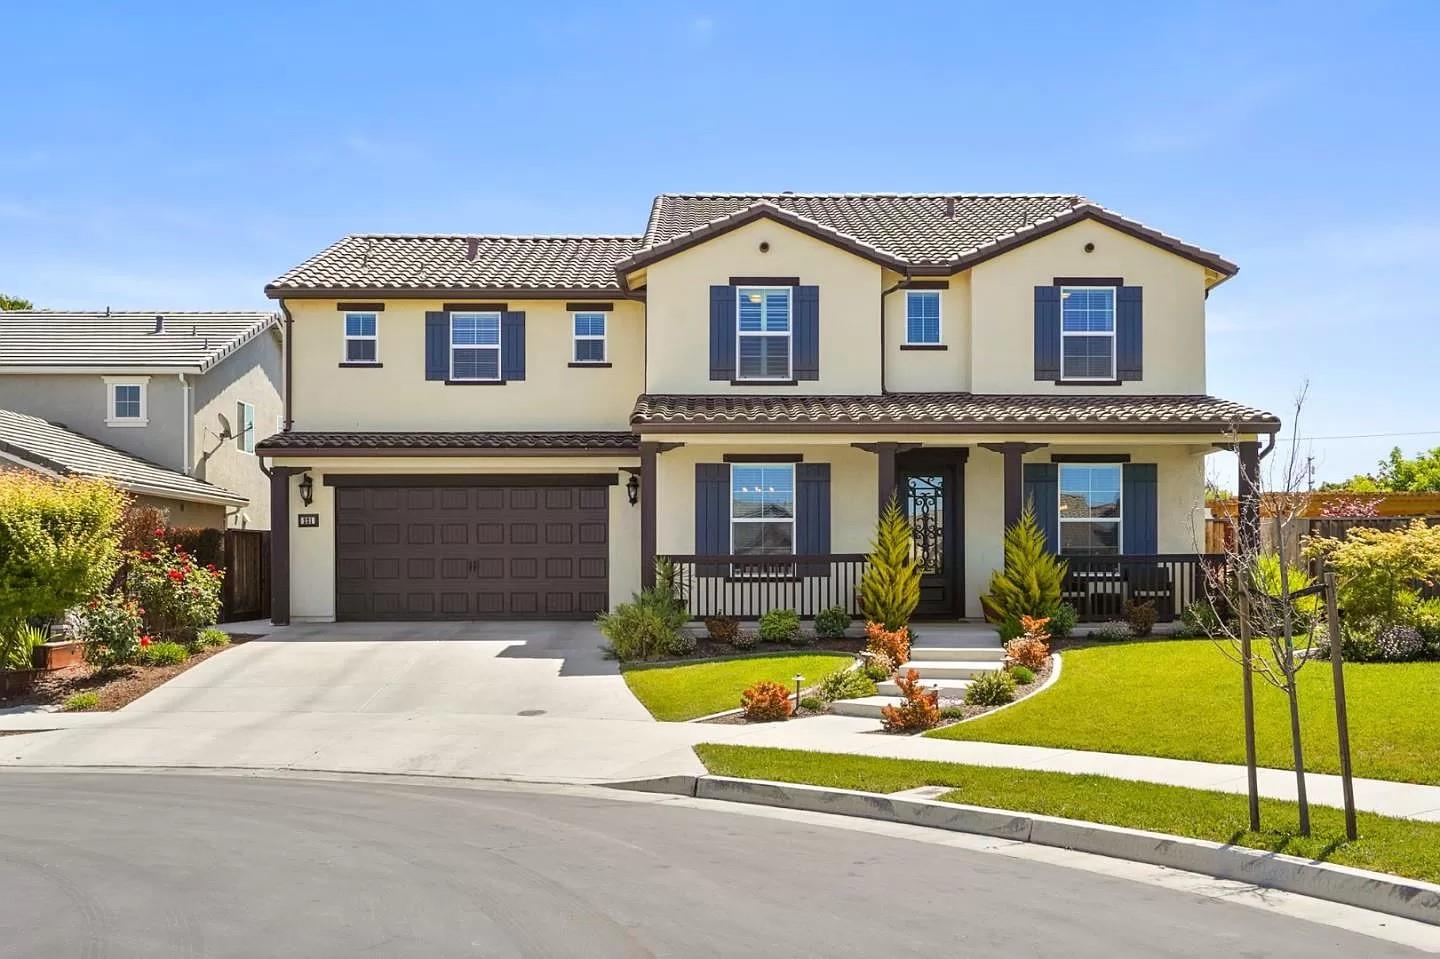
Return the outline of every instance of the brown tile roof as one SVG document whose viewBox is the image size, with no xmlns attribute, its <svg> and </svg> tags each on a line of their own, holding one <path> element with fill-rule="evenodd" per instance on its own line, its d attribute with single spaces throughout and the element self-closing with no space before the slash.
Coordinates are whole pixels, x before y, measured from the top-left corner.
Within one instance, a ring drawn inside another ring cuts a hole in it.
<svg viewBox="0 0 1440 959">
<path fill-rule="evenodd" d="M 892 393 L 880 395 L 818 396 L 765 395 L 642 395 L 638 400 L 630 421 L 637 432 L 704 430 L 827 432 L 855 431 L 1040 433 L 1047 432 L 1277 432 L 1280 420 L 1267 412 L 1205 395 L 989 395 L 966 393 Z"/>
<path fill-rule="evenodd" d="M 204 372 L 266 330 L 279 326 L 279 314 L 257 311 L 85 311 L 29 310 L 0 312 L 0 368 L 13 367 L 139 369 Z M 157 318 L 164 318 L 159 333 L 156 329 Z"/>
<path fill-rule="evenodd" d="M 631 432 L 617 431 L 528 432 L 292 432 L 275 434 L 257 444 L 257 452 L 265 454 L 374 454 L 459 455 L 488 453 L 539 454 L 609 452 L 622 454 L 638 450 L 638 438 Z"/>
<path fill-rule="evenodd" d="M 620 294 L 614 264 L 641 247 L 640 237 L 631 236 L 357 235 L 349 235 L 275 279 L 265 289 L 272 298 L 302 292 L 348 295 L 379 293 L 418 295 L 475 292 L 584 292 Z"/>
</svg>

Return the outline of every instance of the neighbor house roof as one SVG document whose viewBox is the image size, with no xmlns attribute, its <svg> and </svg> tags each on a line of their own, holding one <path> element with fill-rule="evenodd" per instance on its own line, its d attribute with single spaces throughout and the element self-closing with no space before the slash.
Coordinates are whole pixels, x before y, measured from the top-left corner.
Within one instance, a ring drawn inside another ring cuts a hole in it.
<svg viewBox="0 0 1440 959">
<path fill-rule="evenodd" d="M 735 431 L 850 432 L 950 432 L 957 433 L 1148 432 L 1180 433 L 1277 432 L 1279 419 L 1263 411 L 1206 395 L 1076 395 L 1072 394 L 998 395 L 955 393 L 891 393 L 876 395 L 641 395 L 630 418 L 636 432 Z"/>
<path fill-rule="evenodd" d="M 275 434 L 256 445 L 261 454 L 284 454 L 345 455 L 358 453 L 405 455 L 463 455 L 482 454 L 541 455 L 559 453 L 630 453 L 638 450 L 638 437 L 629 431 L 485 432 L 291 432 Z"/>
<path fill-rule="evenodd" d="M 103 479 L 124 490 L 162 498 L 224 505 L 243 506 L 249 502 L 246 497 L 131 455 L 38 417 L 0 409 L 0 461 L 17 462 L 23 466 L 63 476 L 79 476 Z"/>
<path fill-rule="evenodd" d="M 354 234 L 344 238 L 272 281 L 266 288 L 268 296 L 377 294 L 419 296 L 469 293 L 587 293 L 617 295 L 621 293 L 613 265 L 641 247 L 639 236 L 542 236 Z"/>
<path fill-rule="evenodd" d="M 0 311 L 0 371 L 54 370 L 127 370 L 152 369 L 169 372 L 205 372 L 258 335 L 279 324 L 277 314 L 257 311 L 217 311 L 195 312 L 159 311 L 89 312 L 49 310 Z"/>
</svg>

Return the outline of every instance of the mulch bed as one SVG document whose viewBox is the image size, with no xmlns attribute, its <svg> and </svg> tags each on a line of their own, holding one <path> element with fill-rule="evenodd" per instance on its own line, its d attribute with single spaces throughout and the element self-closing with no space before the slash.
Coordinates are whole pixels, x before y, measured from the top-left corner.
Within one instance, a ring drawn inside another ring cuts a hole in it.
<svg viewBox="0 0 1440 959">
<path fill-rule="evenodd" d="M 29 692 L 8 697 L 0 696 L 0 708 L 27 705 L 62 705 L 74 693 L 95 692 L 101 701 L 94 711 L 113 711 L 121 708 L 174 677 L 229 648 L 225 646 L 193 653 L 184 663 L 164 666 L 124 666 L 106 673 L 88 664 L 51 671 L 40 677 Z M 254 636 L 231 636 L 232 645 L 244 642 Z"/>
<path fill-rule="evenodd" d="M 989 706 L 967 705 L 961 700 L 949 700 L 942 698 L 940 702 L 942 708 L 957 707 L 963 710 L 964 715 L 960 718 L 943 718 L 938 728 L 976 717 L 1001 708 L 1000 706 Z M 1054 660 L 1052 655 L 1041 669 L 1035 671 L 1035 678 L 1032 683 L 1021 685 L 1017 684 L 1014 702 L 1018 702 L 1038 691 L 1052 674 Z"/>
<path fill-rule="evenodd" d="M 657 657 L 653 662 L 683 662 L 704 659 L 727 658 L 765 653 L 795 653 L 800 654 L 831 651 L 856 654 L 865 648 L 865 639 L 859 638 L 819 639 L 807 645 L 794 645 L 783 643 L 761 642 L 750 648 L 740 649 L 730 644 L 712 639 L 707 636 L 701 636 L 695 651 L 689 655 Z"/>
<path fill-rule="evenodd" d="M 752 723 L 741 713 L 734 713 L 703 721 L 708 724 L 735 725 L 747 725 Z M 813 711 L 800 706 L 789 718 L 793 720 L 825 715 L 829 710 Z M 766 723 L 756 723 L 762 725 Z"/>
</svg>

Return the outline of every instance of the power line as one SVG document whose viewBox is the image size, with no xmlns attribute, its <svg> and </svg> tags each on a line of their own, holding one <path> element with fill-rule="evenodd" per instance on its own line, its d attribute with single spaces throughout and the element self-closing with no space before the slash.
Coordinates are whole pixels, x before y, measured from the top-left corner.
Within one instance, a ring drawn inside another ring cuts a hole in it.
<svg viewBox="0 0 1440 959">
<path fill-rule="evenodd" d="M 1356 434 L 1321 436 L 1287 437 L 1277 437 L 1276 442 L 1292 443 L 1297 442 L 1307 442 L 1319 440 L 1341 440 L 1425 436 L 1440 435 L 1440 430 L 1433 431 L 1395 432 L 1364 434 Z"/>
</svg>

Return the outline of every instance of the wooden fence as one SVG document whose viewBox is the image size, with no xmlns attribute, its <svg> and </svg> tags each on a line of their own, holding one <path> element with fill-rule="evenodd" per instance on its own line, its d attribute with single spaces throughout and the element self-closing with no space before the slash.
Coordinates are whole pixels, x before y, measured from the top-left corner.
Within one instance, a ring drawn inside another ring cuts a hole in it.
<svg viewBox="0 0 1440 959">
<path fill-rule="evenodd" d="M 224 567 L 226 572 L 224 581 L 221 622 L 229 622 L 268 618 L 270 614 L 270 582 L 269 531 L 229 529 L 224 532 Z"/>
</svg>

